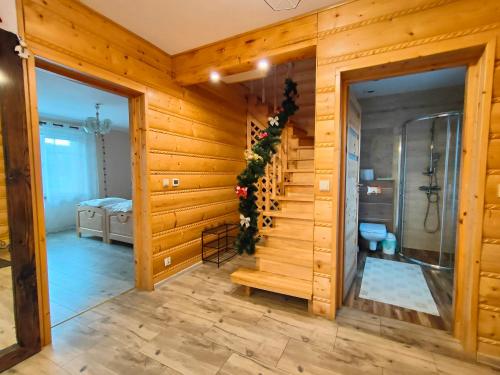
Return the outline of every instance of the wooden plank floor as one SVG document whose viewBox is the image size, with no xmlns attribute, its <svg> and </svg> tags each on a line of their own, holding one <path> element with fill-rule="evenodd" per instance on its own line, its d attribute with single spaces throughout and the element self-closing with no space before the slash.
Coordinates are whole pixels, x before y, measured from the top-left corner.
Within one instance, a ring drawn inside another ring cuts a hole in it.
<svg viewBox="0 0 500 375">
<path fill-rule="evenodd" d="M 44 374 L 102 374 L 106 375 L 169 374 L 223 375 L 314 374 L 495 374 L 491 369 L 474 363 L 452 358 L 463 356 L 456 341 L 444 332 L 348 309 L 341 309 L 336 323 L 308 314 L 306 301 L 257 290 L 251 297 L 245 296 L 243 288 L 230 283 L 230 274 L 240 266 L 252 267 L 256 261 L 248 257 L 237 257 L 218 269 L 212 264 L 202 265 L 159 285 L 154 292 L 130 291 L 100 305 L 58 326 L 53 329 L 53 345 L 16 367 L 10 373 L 19 375 Z"/>
<path fill-rule="evenodd" d="M 107 300 L 133 288 L 134 284 L 134 267 L 133 250 L 130 245 L 117 243 L 108 244 L 99 239 L 86 237 L 79 238 L 74 231 L 66 231 L 47 235 L 48 272 L 49 280 L 49 290 L 51 314 L 51 321 L 53 326 Z"/>
<path fill-rule="evenodd" d="M 359 295 L 362 281 L 365 262 L 367 256 L 404 262 L 409 262 L 404 258 L 397 255 L 392 256 L 383 254 L 380 250 L 373 252 L 362 250 L 358 254 L 358 269 L 357 274 L 352 286 L 344 300 L 345 306 L 358 309 L 373 314 L 381 316 L 400 320 L 428 327 L 450 331 L 452 327 L 452 309 L 453 287 L 453 275 L 452 271 L 435 270 L 428 267 L 422 267 L 422 270 L 439 312 L 440 316 L 429 314 L 376 301 L 360 298 Z"/>
</svg>

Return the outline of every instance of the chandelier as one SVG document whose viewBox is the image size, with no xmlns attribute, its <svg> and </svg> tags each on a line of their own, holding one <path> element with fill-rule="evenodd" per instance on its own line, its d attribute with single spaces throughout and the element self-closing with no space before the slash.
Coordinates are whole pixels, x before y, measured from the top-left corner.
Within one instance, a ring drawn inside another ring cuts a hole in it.
<svg viewBox="0 0 500 375">
<path fill-rule="evenodd" d="M 96 110 L 96 114 L 95 117 L 88 117 L 83 124 L 83 128 L 85 132 L 90 133 L 102 135 L 110 133 L 112 121 L 108 119 L 101 120 L 99 117 L 99 111 L 101 104 L 97 102 L 95 106 Z"/>
<path fill-rule="evenodd" d="M 297 8 L 297 7 L 301 1 L 302 0 L 263 0 L 275 11 L 289 10 Z"/>
</svg>

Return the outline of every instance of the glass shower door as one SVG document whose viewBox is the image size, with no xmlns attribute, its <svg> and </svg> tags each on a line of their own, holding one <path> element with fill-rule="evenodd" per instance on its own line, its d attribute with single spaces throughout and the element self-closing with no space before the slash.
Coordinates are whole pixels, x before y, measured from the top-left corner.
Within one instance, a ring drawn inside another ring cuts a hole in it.
<svg viewBox="0 0 500 375">
<path fill-rule="evenodd" d="M 400 250 L 401 254 L 417 262 L 440 268 L 452 268 L 454 263 L 457 219 L 457 208 L 460 154 L 460 130 L 461 114 L 456 112 L 425 116 L 405 123 L 403 127 L 401 175 L 400 182 L 400 219 L 399 228 Z"/>
</svg>

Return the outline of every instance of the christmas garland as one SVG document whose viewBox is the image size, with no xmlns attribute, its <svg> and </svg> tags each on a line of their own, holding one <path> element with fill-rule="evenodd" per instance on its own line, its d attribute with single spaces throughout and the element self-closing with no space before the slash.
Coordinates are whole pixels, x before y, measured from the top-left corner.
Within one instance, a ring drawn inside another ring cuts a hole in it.
<svg viewBox="0 0 500 375">
<path fill-rule="evenodd" d="M 245 157 L 247 161 L 247 165 L 243 172 L 238 176 L 238 184 L 235 190 L 239 198 L 240 228 L 235 244 L 236 248 L 240 254 L 245 252 L 252 255 L 255 251 L 255 246 L 259 239 L 258 234 L 258 222 L 259 212 L 256 202 L 257 198 L 256 194 L 257 190 L 256 184 L 260 178 L 264 176 L 266 165 L 271 161 L 272 157 L 277 151 L 276 147 L 281 141 L 281 134 L 290 117 L 299 109 L 294 100 L 297 95 L 297 84 L 290 79 L 285 79 L 284 99 L 278 112 L 268 119 L 268 127 L 258 135 L 259 141 L 249 149 L 245 151 Z"/>
</svg>

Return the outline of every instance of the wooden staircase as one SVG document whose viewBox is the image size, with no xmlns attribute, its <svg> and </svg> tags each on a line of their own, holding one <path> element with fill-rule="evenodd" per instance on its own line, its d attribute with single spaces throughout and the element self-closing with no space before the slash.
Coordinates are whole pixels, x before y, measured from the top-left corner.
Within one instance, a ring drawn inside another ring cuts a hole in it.
<svg viewBox="0 0 500 375">
<path fill-rule="evenodd" d="M 280 167 L 272 166 L 277 170 L 282 169 L 276 184 L 272 198 L 278 202 L 279 210 L 269 208 L 262 212 L 263 217 L 272 218 L 272 226 L 260 229 L 261 240 L 257 246 L 255 255 L 257 262 L 257 269 L 240 268 L 231 275 L 232 282 L 245 286 L 249 296 L 252 288 L 261 289 L 292 296 L 307 299 L 311 308 L 313 271 L 313 212 L 314 162 L 314 138 L 306 136 L 305 132 L 290 125 L 283 130 L 281 150 Z"/>
</svg>

